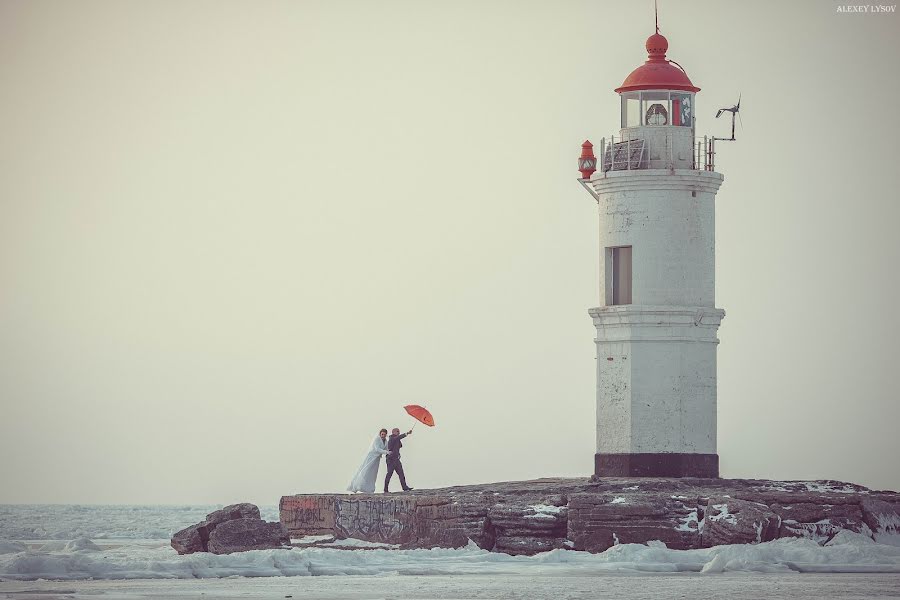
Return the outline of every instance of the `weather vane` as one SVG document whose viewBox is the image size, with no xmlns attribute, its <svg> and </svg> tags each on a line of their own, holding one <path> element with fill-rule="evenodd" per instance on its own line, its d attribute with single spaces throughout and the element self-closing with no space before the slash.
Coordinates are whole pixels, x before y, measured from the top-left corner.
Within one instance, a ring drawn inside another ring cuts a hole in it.
<svg viewBox="0 0 900 600">
<path fill-rule="evenodd" d="M 735 134 L 735 118 L 740 118 L 739 114 L 741 97 L 739 93 L 739 99 L 736 105 L 728 108 L 723 108 L 719 109 L 715 117 L 718 118 L 725 112 L 729 112 L 732 114 L 731 137 L 727 138 L 713 137 L 713 140 L 728 141 L 736 141 Z"/>
</svg>

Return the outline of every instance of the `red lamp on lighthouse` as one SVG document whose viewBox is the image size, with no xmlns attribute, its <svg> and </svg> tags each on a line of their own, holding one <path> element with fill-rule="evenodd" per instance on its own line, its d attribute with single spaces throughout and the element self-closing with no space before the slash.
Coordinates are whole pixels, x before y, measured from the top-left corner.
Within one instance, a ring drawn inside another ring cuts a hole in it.
<svg viewBox="0 0 900 600">
<path fill-rule="evenodd" d="M 578 169 L 581 173 L 583 179 L 590 179 L 591 175 L 596 171 L 596 158 L 593 152 L 593 144 L 587 140 L 582 145 L 582 149 L 581 154 L 578 160 Z"/>
</svg>

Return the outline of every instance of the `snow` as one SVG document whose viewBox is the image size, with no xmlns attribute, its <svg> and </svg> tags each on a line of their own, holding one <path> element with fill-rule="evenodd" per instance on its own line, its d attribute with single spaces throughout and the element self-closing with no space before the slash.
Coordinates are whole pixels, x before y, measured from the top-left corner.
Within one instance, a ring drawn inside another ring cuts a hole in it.
<svg viewBox="0 0 900 600">
<path fill-rule="evenodd" d="M 631 486 L 629 487 L 623 487 L 622 490 L 625 491 L 635 491 L 639 489 L 639 486 Z"/>
<path fill-rule="evenodd" d="M 839 488 L 826 483 L 812 482 L 802 482 L 808 491 L 826 493 L 868 493 L 867 491 L 858 489 L 849 484 L 845 484 Z"/>
<path fill-rule="evenodd" d="M 335 548 L 374 548 L 395 549 L 400 547 L 396 544 L 388 544 L 348 538 L 334 541 L 334 542 L 322 545 L 322 547 Z"/>
<path fill-rule="evenodd" d="M 313 544 L 321 542 L 329 542 L 334 540 L 334 535 L 310 535 L 295 539 L 293 538 L 289 541 L 293 544 Z"/>
<path fill-rule="evenodd" d="M 622 504 L 626 503 L 626 501 L 625 497 L 618 496 L 620 497 L 616 497 L 609 503 L 614 504 Z"/>
<path fill-rule="evenodd" d="M 706 518 L 712 521 L 716 521 L 723 520 L 728 523 L 735 525 L 737 524 L 737 520 L 736 516 L 728 512 L 727 502 L 722 504 L 716 504 L 712 505 L 714 509 L 718 510 L 720 514 L 714 515 L 706 515 Z"/>
<path fill-rule="evenodd" d="M 547 513 L 558 514 L 562 511 L 563 507 L 549 505 L 543 504 L 531 505 L 531 507 L 536 513 L 540 513 L 547 514 Z"/>
<path fill-rule="evenodd" d="M 878 523 L 878 530 L 875 534 L 887 534 L 886 537 L 900 533 L 900 517 L 895 514 L 874 513 Z"/>
<path fill-rule="evenodd" d="M 0 555 L 0 578 L 19 580 L 52 579 L 68 580 L 103 579 L 201 578 L 287 576 L 377 575 L 404 574 L 426 575 L 519 573 L 524 574 L 585 574 L 605 572 L 696 572 L 715 573 L 739 571 L 766 572 L 866 572 L 900 573 L 900 548 L 878 544 L 862 535 L 844 531 L 823 547 L 808 539 L 781 539 L 756 545 L 736 545 L 694 550 L 674 550 L 657 541 L 649 544 L 619 544 L 598 555 L 559 549 L 529 557 L 504 555 L 479 549 L 473 544 L 461 549 L 401 550 L 374 548 L 370 545 L 343 540 L 343 546 L 372 548 L 364 552 L 327 547 L 316 547 L 254 551 L 225 555 L 202 553 L 180 556 L 167 546 L 125 545 L 100 552 L 73 549 L 56 552 L 30 551 Z"/>
<path fill-rule="evenodd" d="M 690 532 L 696 532 L 699 526 L 698 517 L 698 511 L 695 507 L 691 512 L 682 519 L 680 524 L 673 528 L 677 531 Z"/>
<path fill-rule="evenodd" d="M 524 515 L 524 518 L 537 519 L 548 519 L 555 520 L 556 518 L 552 514 L 540 512 L 541 513 L 530 514 Z"/>
<path fill-rule="evenodd" d="M 71 539 L 9 540 L 0 541 L 0 578 L 5 586 L 11 581 L 66 580 L 211 579 L 231 577 L 320 576 L 372 576 L 377 577 L 405 575 L 453 576 L 484 575 L 508 577 L 580 576 L 591 577 L 607 574 L 678 573 L 877 573 L 900 574 L 900 547 L 877 543 L 867 536 L 842 530 L 824 546 L 805 538 L 781 539 L 756 545 L 735 545 L 693 550 L 674 550 L 657 541 L 646 545 L 621 543 L 599 554 L 560 549 L 532 556 L 513 556 L 481 550 L 472 542 L 466 548 L 402 550 L 359 540 L 340 540 L 321 545 L 220 555 L 202 553 L 180 556 L 169 546 L 168 536 L 181 526 L 186 514 L 194 516 L 198 510 L 167 509 L 176 514 L 165 516 L 162 509 L 146 512 L 154 523 L 136 521 L 123 533 L 151 530 L 161 518 L 173 524 L 164 538 L 144 539 L 123 537 L 113 540 L 111 533 L 124 530 L 116 519 L 109 519 L 109 531 L 99 530 L 105 513 L 116 512 L 119 508 L 99 507 L 85 513 L 84 523 L 41 524 L 47 537 L 64 530 L 96 528 L 102 537 L 75 536 Z M 0 523 L 0 532 L 19 531 L 23 526 L 14 519 Z M 695 512 L 684 519 L 684 527 L 696 520 Z"/>
</svg>

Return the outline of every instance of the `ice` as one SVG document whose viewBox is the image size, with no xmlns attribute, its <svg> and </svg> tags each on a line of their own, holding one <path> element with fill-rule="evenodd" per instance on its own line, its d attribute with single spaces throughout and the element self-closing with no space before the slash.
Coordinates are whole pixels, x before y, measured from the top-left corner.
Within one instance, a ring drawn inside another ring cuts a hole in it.
<svg viewBox="0 0 900 600">
<path fill-rule="evenodd" d="M 143 508 L 135 512 L 135 520 L 128 529 L 115 517 L 105 520 L 104 515 L 118 515 L 122 507 L 97 507 L 79 512 L 85 516 L 81 523 L 71 519 L 62 523 L 44 522 L 40 528 L 49 537 L 73 530 L 94 529 L 103 537 L 94 539 L 81 535 L 69 539 L 27 539 L 0 541 L 0 579 L 30 581 L 41 579 L 84 581 L 89 580 L 181 579 L 234 577 L 315 576 L 465 575 L 590 576 L 612 573 L 789 573 L 793 572 L 900 573 L 900 547 L 873 541 L 869 536 L 841 530 L 824 546 L 805 538 L 780 539 L 755 545 L 735 545 L 693 550 L 672 550 L 659 541 L 642 544 L 619 543 L 599 555 L 561 548 L 533 556 L 513 556 L 481 550 L 473 543 L 462 549 L 403 550 L 358 540 L 342 540 L 300 548 L 252 551 L 227 555 L 200 553 L 180 556 L 170 547 L 168 537 L 185 522 L 209 508 Z M 153 539 L 113 538 L 115 532 L 130 534 L 154 529 L 164 522 L 171 523 L 164 536 Z M 561 507 L 537 506 L 536 514 L 550 515 Z M 7 532 L 19 526 L 15 519 L 0 523 Z M 695 511 L 683 519 L 682 526 L 689 527 L 697 518 Z M 329 536 L 311 536 L 319 543 Z M 77 514 L 58 508 L 57 514 Z M 150 517 L 141 522 L 140 514 Z M 36 527 L 27 525 L 30 534 Z"/>
<path fill-rule="evenodd" d="M 133 506 L 121 505 L 113 506 L 91 505 L 0 505 L 0 540 L 69 540 L 85 537 L 95 540 L 108 538 L 121 539 L 169 539 L 174 532 L 203 520 L 207 514 L 225 505 L 178 506 Z M 274 506 L 260 506 L 261 515 L 264 520 L 275 521 L 279 520 L 278 508 Z"/>
<path fill-rule="evenodd" d="M 874 536 L 876 542 L 880 544 L 889 545 L 893 546 L 900 547 L 900 534 L 896 533 L 875 533 Z"/>
<path fill-rule="evenodd" d="M 320 547 L 252 551 L 227 555 L 197 554 L 178 556 L 171 548 L 134 545 L 93 552 L 71 549 L 58 552 L 29 551 L 0 555 L 0 577 L 7 579 L 56 579 L 217 578 L 233 576 L 384 575 L 392 573 L 426 575 L 514 573 L 543 574 L 586 574 L 604 572 L 694 572 L 715 573 L 741 571 L 762 572 L 873 572 L 900 573 L 900 548 L 878 544 L 865 536 L 844 531 L 823 547 L 808 539 L 781 539 L 756 545 L 736 545 L 694 550 L 672 550 L 660 542 L 647 544 L 619 544 L 598 555 L 559 549 L 529 557 L 487 552 L 472 544 L 462 549 L 407 550 L 369 549 L 365 551 Z M 345 540 L 342 545 L 360 548 L 373 546 Z"/>
<path fill-rule="evenodd" d="M 100 547 L 91 540 L 85 537 L 81 537 L 68 541 L 51 541 L 40 546 L 39 552 L 65 552 L 88 551 L 99 551 Z"/>
<path fill-rule="evenodd" d="M 0 540 L 0 555 L 4 554 L 24 552 L 27 549 L 24 543 L 12 541 Z"/>
</svg>

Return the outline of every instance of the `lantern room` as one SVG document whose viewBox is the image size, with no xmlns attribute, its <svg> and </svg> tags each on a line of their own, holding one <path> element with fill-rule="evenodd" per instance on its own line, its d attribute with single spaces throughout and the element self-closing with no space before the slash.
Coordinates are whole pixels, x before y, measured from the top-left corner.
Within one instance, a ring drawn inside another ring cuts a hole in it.
<svg viewBox="0 0 900 600">
<path fill-rule="evenodd" d="M 684 69 L 675 62 L 665 58 L 669 43 L 657 30 L 645 43 L 648 56 L 646 62 L 632 71 L 615 91 L 620 95 L 621 107 L 620 135 L 602 139 L 600 144 L 599 169 L 603 172 L 622 170 L 665 169 L 700 169 L 706 150 L 695 145 L 695 95 L 700 89 L 693 84 Z M 579 168 L 585 176 L 580 159 Z"/>
<path fill-rule="evenodd" d="M 630 73 L 621 86 L 615 90 L 621 96 L 621 128 L 650 126 L 672 126 L 694 128 L 694 94 L 700 90 L 694 86 L 681 66 L 666 58 L 668 43 L 665 37 L 657 32 L 649 37 L 645 45 L 648 53 L 647 61 Z"/>
<path fill-rule="evenodd" d="M 664 90 L 643 90 L 621 93 L 621 128 L 625 128 L 645 126 L 666 126 L 693 127 L 694 121 L 693 111 L 694 99 L 694 94 L 688 92 Z"/>
</svg>

